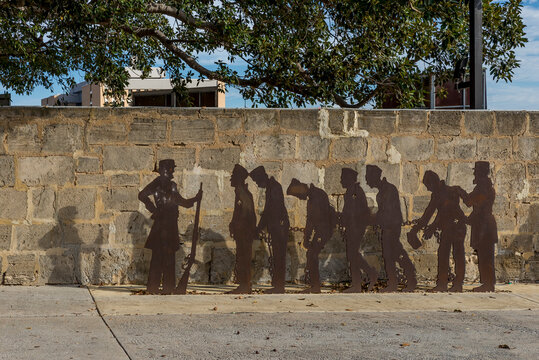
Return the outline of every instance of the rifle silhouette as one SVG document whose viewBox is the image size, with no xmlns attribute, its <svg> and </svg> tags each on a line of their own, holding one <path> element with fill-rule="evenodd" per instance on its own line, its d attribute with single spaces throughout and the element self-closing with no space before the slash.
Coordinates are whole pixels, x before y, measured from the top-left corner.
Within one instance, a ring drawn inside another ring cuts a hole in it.
<svg viewBox="0 0 539 360">
<path fill-rule="evenodd" d="M 187 258 L 187 262 L 182 265 L 183 273 L 174 292 L 176 294 L 185 295 L 190 274 L 190 271 L 195 260 L 196 252 L 196 248 L 199 235 L 200 205 L 202 198 L 197 202 L 196 208 L 195 219 L 193 230 L 191 247 L 191 251 Z M 202 190 L 202 182 L 200 185 L 200 190 Z"/>
</svg>

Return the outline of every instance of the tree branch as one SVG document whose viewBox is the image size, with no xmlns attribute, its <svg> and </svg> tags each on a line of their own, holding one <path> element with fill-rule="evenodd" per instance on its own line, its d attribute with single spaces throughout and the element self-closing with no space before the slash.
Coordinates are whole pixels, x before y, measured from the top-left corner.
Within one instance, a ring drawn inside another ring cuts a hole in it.
<svg viewBox="0 0 539 360">
<path fill-rule="evenodd" d="M 185 12 L 174 7 L 163 4 L 151 4 L 146 7 L 146 11 L 149 13 L 167 15 L 181 21 L 186 24 L 200 29 L 217 30 L 217 26 L 212 23 L 199 20 L 192 17 L 186 14 Z"/>
</svg>

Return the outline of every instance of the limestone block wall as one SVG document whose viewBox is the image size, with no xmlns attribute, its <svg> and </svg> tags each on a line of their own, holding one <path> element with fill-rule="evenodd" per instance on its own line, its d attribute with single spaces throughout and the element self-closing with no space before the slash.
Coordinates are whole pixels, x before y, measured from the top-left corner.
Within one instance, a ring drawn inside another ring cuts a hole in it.
<svg viewBox="0 0 539 360">
<path fill-rule="evenodd" d="M 360 111 L 334 109 L 293 110 L 122 108 L 26 108 L 0 108 L 0 271 L 2 284 L 87 283 L 99 284 L 145 283 L 151 252 L 143 247 L 152 222 L 148 213 L 137 198 L 138 192 L 157 175 L 152 171 L 158 159 L 173 158 L 178 166 L 175 176 L 180 192 L 188 198 L 196 194 L 200 182 L 204 183 L 200 241 L 191 281 L 203 283 L 224 283 L 233 281 L 235 245 L 228 232 L 235 195 L 229 181 L 233 165 L 238 162 L 250 170 L 261 164 L 286 188 L 293 177 L 325 189 L 334 205 L 342 209 L 340 172 L 343 167 L 356 168 L 372 209 L 376 211 L 375 191 L 364 184 L 365 164 L 375 164 L 382 168 L 384 176 L 400 190 L 403 217 L 408 220 L 419 217 L 429 201 L 429 194 L 420 182 L 425 171 L 433 170 L 451 185 L 459 185 L 470 192 L 473 187 L 473 165 L 476 160 L 490 161 L 497 195 L 495 209 L 499 232 L 499 243 L 496 250 L 496 266 L 498 281 L 534 281 L 538 280 L 539 222 L 539 112 L 466 111 Z M 321 278 L 328 283 L 348 280 L 343 240 L 337 231 L 320 256 Z M 433 280 L 437 274 L 436 239 L 427 240 L 419 250 L 412 250 L 405 240 L 406 226 L 401 240 L 416 265 L 419 280 Z M 287 278 L 300 283 L 304 278 L 305 250 L 298 244 L 303 236 L 291 231 L 287 256 Z M 253 277 L 256 282 L 269 282 L 267 245 L 256 239 L 253 248 Z M 384 276 L 379 233 L 369 228 L 362 249 L 366 257 Z M 190 246 L 194 209 L 181 208 L 179 224 L 183 245 L 177 256 L 178 269 Z M 292 226 L 301 227 L 305 221 L 305 202 L 285 196 Z M 469 245 L 469 233 L 466 240 L 467 280 L 478 281 L 477 259 Z M 248 181 L 259 211 L 263 208 L 264 192 Z"/>
</svg>

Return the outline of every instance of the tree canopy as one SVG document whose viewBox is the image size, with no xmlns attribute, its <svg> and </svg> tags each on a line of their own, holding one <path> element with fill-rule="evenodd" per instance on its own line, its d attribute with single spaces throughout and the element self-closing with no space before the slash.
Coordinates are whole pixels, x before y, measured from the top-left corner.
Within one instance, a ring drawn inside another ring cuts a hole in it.
<svg viewBox="0 0 539 360">
<path fill-rule="evenodd" d="M 360 107 L 370 102 L 379 105 L 389 95 L 395 96 L 403 108 L 423 104 L 425 94 L 417 85 L 425 75 L 434 74 L 439 81 L 450 79 L 456 60 L 468 54 L 468 6 L 466 0 L 187 0 L 183 1 L 121 0 L 0 0 L 0 84 L 18 93 L 29 93 L 38 85 L 49 87 L 56 82 L 69 86 L 74 83 L 71 75 L 75 70 L 84 72 L 87 81 L 103 83 L 113 94 L 120 94 L 127 83 L 129 76 L 124 67 L 132 66 L 147 73 L 152 65 L 161 64 L 181 91 L 182 79 L 199 78 L 215 79 L 238 88 L 244 98 L 272 107 L 302 106 L 315 103 L 336 104 L 342 107 Z M 526 42 L 521 14 L 522 0 L 493 1 L 483 0 L 484 63 L 495 80 L 510 81 L 519 64 L 514 50 Z M 217 53 L 224 54 L 223 59 L 209 66 L 200 61 L 200 55 Z M 240 72 L 234 64 L 242 64 Z"/>
</svg>

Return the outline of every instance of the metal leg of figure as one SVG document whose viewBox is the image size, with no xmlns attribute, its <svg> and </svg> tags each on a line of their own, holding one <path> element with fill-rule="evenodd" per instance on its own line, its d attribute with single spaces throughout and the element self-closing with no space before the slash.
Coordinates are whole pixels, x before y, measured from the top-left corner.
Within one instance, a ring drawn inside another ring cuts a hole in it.
<svg viewBox="0 0 539 360">
<path fill-rule="evenodd" d="M 456 237 L 453 242 L 453 257 L 455 265 L 455 276 L 452 287 L 448 290 L 451 292 L 462 292 L 462 288 L 465 274 L 465 260 L 464 241 L 464 237 Z"/>
<path fill-rule="evenodd" d="M 238 284 L 237 288 L 229 292 L 230 294 L 251 293 L 252 289 L 251 282 L 251 266 L 252 242 L 248 240 L 243 241 L 237 241 L 236 267 L 235 271 Z"/>
<path fill-rule="evenodd" d="M 474 291 L 479 292 L 493 292 L 495 287 L 495 279 L 494 256 L 494 244 L 490 244 L 477 249 L 479 270 L 481 279 L 482 285 L 473 289 Z"/>
<path fill-rule="evenodd" d="M 383 292 L 393 292 L 397 290 L 398 281 L 397 280 L 397 272 L 396 265 L 397 259 L 395 245 L 395 241 L 399 241 L 397 236 L 395 240 L 395 236 L 399 234 L 393 229 L 382 229 L 382 254 L 384 261 L 384 266 L 388 280 L 387 284 L 385 288 L 380 291 Z"/>
<path fill-rule="evenodd" d="M 163 294 L 171 294 L 174 290 L 176 286 L 175 267 L 175 252 L 170 250 L 163 254 L 162 261 L 163 265 Z"/>
<path fill-rule="evenodd" d="M 310 287 L 302 292 L 306 293 L 320 293 L 320 287 L 319 264 L 319 254 L 321 249 L 313 245 L 307 251 L 307 258 L 306 269 Z"/>
<path fill-rule="evenodd" d="M 288 237 L 288 229 L 284 230 L 272 232 L 270 236 L 272 240 L 272 250 L 273 264 L 271 265 L 273 270 L 272 279 L 272 284 L 273 288 L 265 292 L 270 293 L 284 293 L 285 291 L 286 258 L 286 249 Z"/>
<path fill-rule="evenodd" d="M 152 250 L 152 255 L 151 259 L 147 285 L 147 292 L 151 294 L 155 294 L 159 292 L 159 286 L 161 282 L 161 278 L 163 273 L 163 257 L 162 250 Z"/>
<path fill-rule="evenodd" d="M 451 242 L 447 235 L 447 231 L 443 231 L 441 235 L 440 242 L 438 249 L 438 254 L 437 283 L 436 287 L 430 290 L 436 292 L 443 292 L 447 291 L 448 282 L 449 264 L 449 255 L 451 248 Z"/>
</svg>

